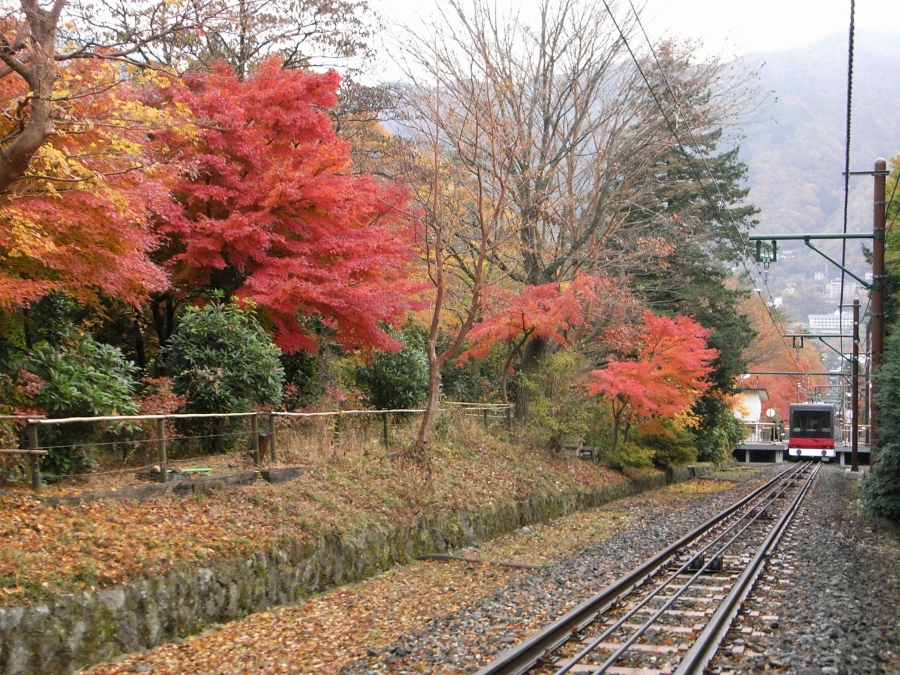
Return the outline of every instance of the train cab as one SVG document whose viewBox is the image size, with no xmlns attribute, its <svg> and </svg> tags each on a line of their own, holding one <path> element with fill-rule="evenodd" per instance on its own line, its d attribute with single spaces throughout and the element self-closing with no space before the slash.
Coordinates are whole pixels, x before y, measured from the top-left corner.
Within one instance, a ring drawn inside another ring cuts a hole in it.
<svg viewBox="0 0 900 675">
<path fill-rule="evenodd" d="M 790 405 L 789 412 L 788 454 L 791 459 L 810 458 L 828 461 L 836 457 L 835 444 L 835 415 L 834 406 L 829 404 L 801 403 Z"/>
</svg>

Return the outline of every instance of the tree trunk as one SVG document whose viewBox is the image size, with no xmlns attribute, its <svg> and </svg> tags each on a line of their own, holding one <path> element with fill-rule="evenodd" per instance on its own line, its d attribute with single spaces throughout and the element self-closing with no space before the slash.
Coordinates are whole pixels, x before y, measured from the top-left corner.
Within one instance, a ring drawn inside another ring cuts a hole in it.
<svg viewBox="0 0 900 675">
<path fill-rule="evenodd" d="M 533 375 L 539 371 L 540 367 L 540 363 L 546 353 L 546 341 L 540 338 L 533 338 L 526 343 L 519 372 L 526 377 Z M 515 411 L 516 420 L 523 421 L 527 419 L 527 414 L 529 401 L 528 400 L 529 395 L 525 387 L 520 386 L 517 391 Z"/>
<path fill-rule="evenodd" d="M 146 350 L 140 322 L 137 315 L 134 315 L 132 319 L 132 326 L 134 334 L 134 343 L 137 365 L 141 371 L 142 376 L 146 376 Z"/>
<path fill-rule="evenodd" d="M 429 386 L 424 415 L 414 444 L 407 454 L 412 459 L 421 463 L 428 463 L 428 450 L 431 440 L 434 423 L 437 417 L 439 410 L 440 387 L 441 383 L 440 363 L 434 349 L 433 345 L 429 344 L 428 349 L 429 373 Z"/>
<path fill-rule="evenodd" d="M 14 139 L 0 150 L 0 193 L 6 192 L 11 184 L 22 177 L 37 151 L 55 131 L 53 120 L 54 105 L 53 89 L 57 76 L 55 53 L 57 38 L 57 24 L 65 0 L 55 0 L 49 11 L 41 8 L 36 0 L 28 0 L 21 3 L 29 25 L 31 43 L 27 61 L 19 59 L 4 38 L 0 51 L 0 60 L 27 83 L 30 90 L 15 113 L 20 119 L 19 130 Z"/>
</svg>

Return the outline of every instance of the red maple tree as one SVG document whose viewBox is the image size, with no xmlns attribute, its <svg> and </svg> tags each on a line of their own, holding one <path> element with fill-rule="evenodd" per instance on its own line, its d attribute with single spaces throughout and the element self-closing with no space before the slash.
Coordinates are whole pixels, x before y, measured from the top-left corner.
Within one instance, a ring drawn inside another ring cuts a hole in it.
<svg viewBox="0 0 900 675">
<path fill-rule="evenodd" d="M 262 64 L 250 80 L 241 81 L 222 63 L 209 74 L 187 78 L 184 87 L 172 87 L 163 93 L 174 104 L 187 106 L 198 123 L 196 137 L 163 137 L 162 147 L 188 168 L 174 190 L 176 201 L 159 211 L 165 220 L 159 230 L 170 240 L 167 263 L 178 287 L 215 287 L 257 304 L 273 325 L 276 342 L 287 352 L 317 347 L 313 337 L 301 322 L 302 316 L 319 316 L 335 333 L 334 340 L 346 346 L 392 348 L 397 345 L 380 327 L 397 322 L 412 304 L 411 297 L 417 286 L 409 278 L 411 230 L 404 209 L 411 195 L 404 186 L 353 173 L 349 144 L 337 137 L 325 109 L 336 105 L 339 76 L 333 71 L 321 74 L 280 68 L 277 59 Z"/>
<path fill-rule="evenodd" d="M 613 419 L 613 451 L 617 445 L 620 430 L 624 427 L 623 439 L 627 440 L 628 431 L 634 419 L 644 419 L 664 416 L 669 417 L 687 412 L 711 385 L 705 378 L 712 370 L 711 362 L 719 355 L 718 350 L 709 348 L 706 341 L 711 332 L 689 317 L 680 315 L 674 319 L 644 311 L 643 330 L 640 335 L 634 359 L 609 361 L 603 369 L 591 371 L 587 389 L 591 395 L 602 395 L 609 405 Z"/>
</svg>

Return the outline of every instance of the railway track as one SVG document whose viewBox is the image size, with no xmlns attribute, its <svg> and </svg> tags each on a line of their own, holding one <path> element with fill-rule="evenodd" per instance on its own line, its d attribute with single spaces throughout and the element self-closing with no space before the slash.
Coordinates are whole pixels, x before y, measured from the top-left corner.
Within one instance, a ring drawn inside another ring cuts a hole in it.
<svg viewBox="0 0 900 675">
<path fill-rule="evenodd" d="M 713 656 L 728 631 L 742 603 L 762 571 L 765 560 L 777 546 L 821 466 L 803 462 L 788 469 L 651 558 L 579 606 L 518 645 L 500 654 L 493 662 L 479 671 L 478 675 L 609 673 L 617 675 L 677 675 L 700 673 Z"/>
</svg>

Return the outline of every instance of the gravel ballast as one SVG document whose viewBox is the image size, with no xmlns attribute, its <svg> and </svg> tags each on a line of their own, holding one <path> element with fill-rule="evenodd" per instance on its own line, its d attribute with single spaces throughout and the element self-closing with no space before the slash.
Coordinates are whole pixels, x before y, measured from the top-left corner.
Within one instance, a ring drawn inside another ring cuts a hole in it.
<svg viewBox="0 0 900 675">
<path fill-rule="evenodd" d="M 819 675 L 862 673 L 900 673 L 900 538 L 895 531 L 884 531 L 857 511 L 858 480 L 839 467 L 825 465 L 796 523 L 789 545 L 797 571 L 766 597 L 782 604 L 756 607 L 763 614 L 778 614 L 779 620 L 771 627 L 772 633 L 752 656 L 718 660 L 711 665 L 719 672 L 749 673 L 769 671 Z M 659 547 L 691 529 L 750 489 L 743 486 L 693 503 L 689 509 L 674 512 L 661 505 L 654 514 L 648 514 L 638 526 L 539 574 L 524 574 L 483 601 L 433 621 L 417 633 L 396 642 L 386 650 L 342 669 L 343 673 L 473 672 L 491 661 L 495 654 L 530 635 L 535 618 L 548 620 L 561 615 L 655 552 Z M 786 466 L 768 467 L 762 473 L 772 475 Z"/>
</svg>

